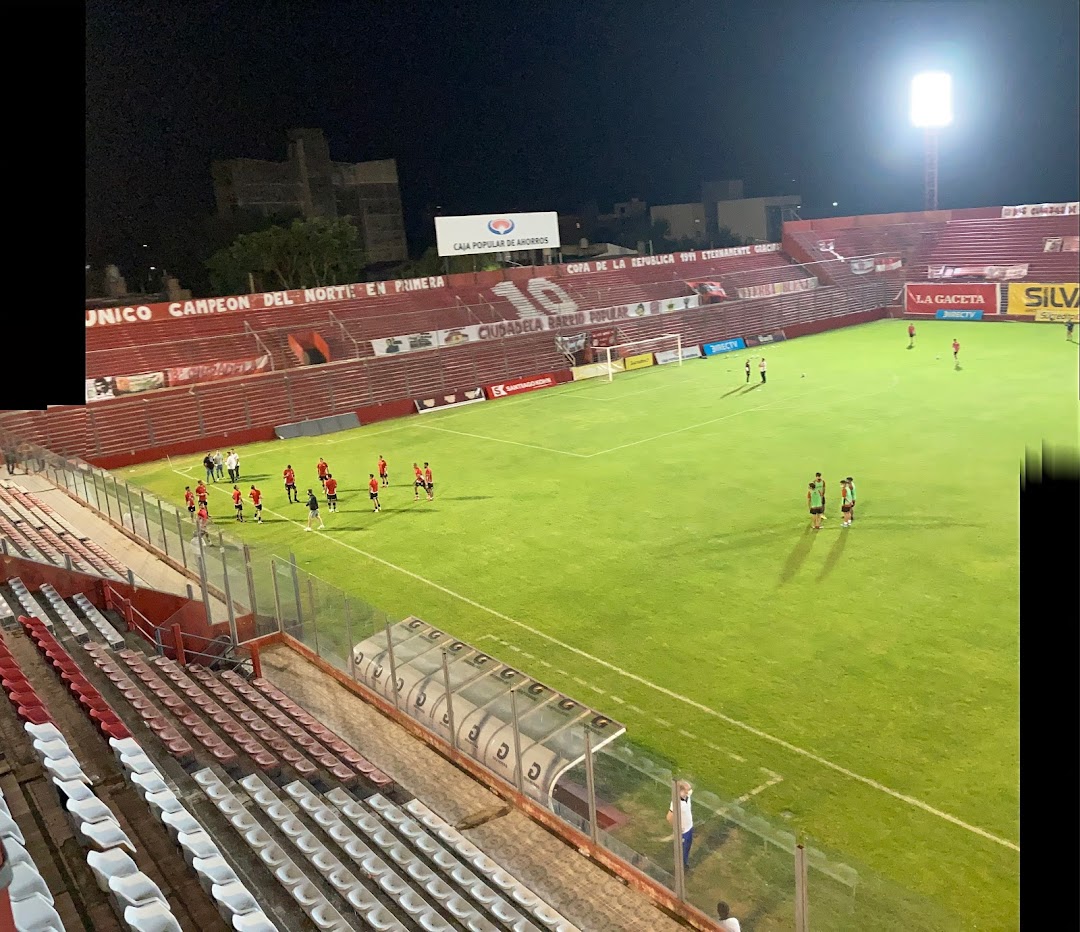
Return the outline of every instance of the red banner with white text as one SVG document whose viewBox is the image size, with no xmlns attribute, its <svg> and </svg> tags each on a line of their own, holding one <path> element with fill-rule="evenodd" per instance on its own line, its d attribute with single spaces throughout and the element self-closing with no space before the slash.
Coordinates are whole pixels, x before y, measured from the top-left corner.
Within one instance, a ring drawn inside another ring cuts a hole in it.
<svg viewBox="0 0 1080 932">
<path fill-rule="evenodd" d="M 548 373 L 527 378 L 521 378 L 506 382 L 493 384 L 485 386 L 485 391 L 489 399 L 502 398 L 551 387 L 557 384 L 556 376 L 552 373 Z"/>
<path fill-rule="evenodd" d="M 946 284 L 907 284 L 905 291 L 905 313 L 934 315 L 939 311 L 978 311 L 985 315 L 997 315 L 999 311 L 999 286 L 995 284 L 971 283 L 950 283 Z"/>
</svg>

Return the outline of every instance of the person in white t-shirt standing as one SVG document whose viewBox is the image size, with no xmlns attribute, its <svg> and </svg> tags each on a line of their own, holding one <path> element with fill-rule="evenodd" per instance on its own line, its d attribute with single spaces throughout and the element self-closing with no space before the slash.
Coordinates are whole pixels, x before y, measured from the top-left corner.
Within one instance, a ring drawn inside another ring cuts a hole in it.
<svg viewBox="0 0 1080 932">
<path fill-rule="evenodd" d="M 231 482 L 237 482 L 239 478 L 239 458 L 235 451 L 230 451 L 226 458 L 225 463 L 229 473 L 229 478 Z"/>
<path fill-rule="evenodd" d="M 766 383 L 767 379 L 766 375 L 767 369 L 765 358 L 761 356 L 758 367 L 760 375 L 761 383 Z"/>
<path fill-rule="evenodd" d="M 679 781 L 677 788 L 680 802 L 679 817 L 679 827 L 681 834 L 684 868 L 689 869 L 689 857 L 693 839 L 693 822 L 690 798 L 692 794 L 692 785 L 687 781 Z M 669 805 L 669 811 L 667 815 L 667 821 L 674 826 L 674 816 L 673 807 Z"/>
<path fill-rule="evenodd" d="M 730 915 L 730 907 L 724 900 L 717 903 L 717 911 L 719 920 L 719 928 L 725 932 L 741 932 L 741 927 L 739 921 Z"/>
</svg>

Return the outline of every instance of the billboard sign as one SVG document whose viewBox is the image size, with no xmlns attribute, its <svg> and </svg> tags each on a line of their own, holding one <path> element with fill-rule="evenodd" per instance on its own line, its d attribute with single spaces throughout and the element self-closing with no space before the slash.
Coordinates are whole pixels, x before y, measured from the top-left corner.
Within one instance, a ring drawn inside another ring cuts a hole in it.
<svg viewBox="0 0 1080 932">
<path fill-rule="evenodd" d="M 446 257 L 451 256 L 558 248 L 560 244 L 557 212 L 473 215 L 435 218 L 438 255 Z"/>
<path fill-rule="evenodd" d="M 981 311 L 983 315 L 994 315 L 998 314 L 999 298 L 999 285 L 979 283 L 944 283 L 940 284 L 906 284 L 905 303 L 905 313 L 936 315 L 938 311 L 954 311 L 958 310 Z"/>
</svg>

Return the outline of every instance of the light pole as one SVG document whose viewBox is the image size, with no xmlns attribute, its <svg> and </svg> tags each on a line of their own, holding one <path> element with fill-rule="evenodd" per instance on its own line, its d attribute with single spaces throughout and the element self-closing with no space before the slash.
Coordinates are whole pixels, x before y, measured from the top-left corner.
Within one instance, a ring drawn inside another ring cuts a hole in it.
<svg viewBox="0 0 1080 932">
<path fill-rule="evenodd" d="M 914 126 L 924 130 L 925 139 L 924 186 L 924 205 L 926 210 L 936 210 L 938 205 L 938 131 L 951 124 L 953 117 L 952 92 L 952 80 L 949 74 L 942 72 L 922 72 L 913 78 L 911 88 L 911 121 Z"/>
</svg>

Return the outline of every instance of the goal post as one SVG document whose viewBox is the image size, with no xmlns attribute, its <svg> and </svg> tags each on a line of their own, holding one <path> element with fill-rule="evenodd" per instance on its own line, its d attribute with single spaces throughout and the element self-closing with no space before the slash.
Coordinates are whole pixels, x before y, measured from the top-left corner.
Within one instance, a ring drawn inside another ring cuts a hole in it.
<svg viewBox="0 0 1080 932">
<path fill-rule="evenodd" d="M 627 371 L 626 367 L 618 365 L 619 361 L 647 355 L 655 357 L 655 353 L 674 352 L 675 358 L 671 361 L 680 366 L 683 364 L 682 341 L 681 334 L 671 333 L 653 337 L 632 341 L 605 347 L 597 347 L 605 352 L 604 364 L 606 369 L 606 378 L 610 383 L 617 372 Z M 653 365 L 652 360 L 643 365 Z"/>
</svg>

